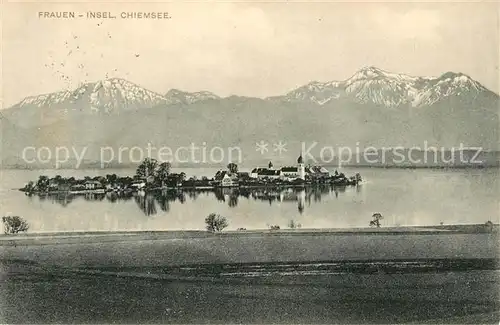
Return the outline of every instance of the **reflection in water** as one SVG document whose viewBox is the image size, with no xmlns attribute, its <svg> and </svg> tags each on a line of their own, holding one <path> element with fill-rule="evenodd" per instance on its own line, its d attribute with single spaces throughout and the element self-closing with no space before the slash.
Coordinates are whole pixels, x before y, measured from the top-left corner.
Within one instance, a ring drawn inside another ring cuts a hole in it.
<svg viewBox="0 0 500 325">
<path fill-rule="evenodd" d="M 134 199 L 138 206 L 144 214 L 148 216 L 155 215 L 157 211 L 156 205 L 157 203 L 162 211 L 167 212 L 170 210 L 170 202 L 178 201 L 182 204 L 186 202 L 185 193 L 180 191 L 174 190 L 162 190 L 145 194 L 147 193 L 140 191 L 134 195 Z M 189 196 L 194 199 L 195 201 L 196 197 Z"/>
<path fill-rule="evenodd" d="M 134 198 L 139 208 L 143 211 L 145 215 L 149 216 L 151 215 L 155 215 L 157 212 L 156 208 L 155 199 L 153 195 L 147 195 L 146 196 L 144 192 L 139 192 Z"/>
<path fill-rule="evenodd" d="M 143 191 L 133 192 L 84 193 L 80 194 L 65 193 L 51 194 L 43 194 L 39 195 L 40 200 L 45 200 L 60 204 L 66 208 L 72 202 L 77 199 L 83 199 L 90 202 L 106 200 L 111 203 L 117 203 L 123 201 L 134 200 L 141 211 L 147 216 L 151 216 L 158 213 L 157 205 L 163 212 L 169 212 L 171 202 L 179 202 L 184 205 L 187 198 L 193 202 L 201 195 L 214 195 L 217 201 L 227 204 L 231 208 L 238 206 L 240 198 L 248 200 L 260 201 L 265 202 L 271 205 L 275 203 L 296 203 L 298 211 L 302 214 L 306 208 L 306 204 L 309 206 L 311 202 L 320 203 L 323 195 L 329 195 L 333 192 L 338 199 L 339 193 L 345 192 L 346 187 L 337 187 L 326 185 L 312 187 L 300 188 L 223 188 L 200 190 L 178 190 L 174 189 L 166 190 L 160 190 L 147 193 Z M 359 185 L 356 190 L 358 192 L 362 189 Z"/>
</svg>

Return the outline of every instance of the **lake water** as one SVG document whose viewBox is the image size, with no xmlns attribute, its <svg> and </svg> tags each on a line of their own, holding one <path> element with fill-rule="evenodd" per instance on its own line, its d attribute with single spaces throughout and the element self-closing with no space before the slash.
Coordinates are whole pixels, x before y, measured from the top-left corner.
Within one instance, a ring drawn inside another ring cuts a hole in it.
<svg viewBox="0 0 500 325">
<path fill-rule="evenodd" d="M 382 227 L 396 226 L 483 223 L 489 220 L 497 223 L 499 219 L 499 169 L 456 170 L 351 168 L 342 168 L 343 172 L 349 177 L 359 171 L 364 179 L 363 185 L 343 189 L 325 188 L 277 191 L 244 191 L 232 190 L 200 192 L 166 193 L 162 195 L 117 199 L 106 195 L 50 197 L 28 196 L 17 190 L 30 180 L 36 181 L 39 175 L 73 177 L 78 178 L 116 173 L 125 176 L 134 174 L 134 170 L 48 170 L 44 171 L 18 170 L 1 170 L 0 215 L 21 215 L 30 223 L 30 232 L 77 231 L 158 230 L 204 230 L 204 217 L 213 212 L 226 216 L 229 222 L 229 231 L 239 228 L 254 229 L 265 229 L 272 225 L 279 225 L 283 230 L 291 220 L 305 228 L 340 228 L 368 226 L 372 213 L 379 212 L 384 216 Z M 187 176 L 213 176 L 218 169 L 185 169 Z M 173 168 L 172 172 L 181 172 Z"/>
</svg>

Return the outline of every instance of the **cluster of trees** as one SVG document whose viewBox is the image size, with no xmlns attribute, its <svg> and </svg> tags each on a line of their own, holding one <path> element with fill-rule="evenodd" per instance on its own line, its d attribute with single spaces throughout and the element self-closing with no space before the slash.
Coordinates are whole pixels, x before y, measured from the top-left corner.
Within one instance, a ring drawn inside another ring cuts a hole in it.
<svg viewBox="0 0 500 325">
<path fill-rule="evenodd" d="M 159 163 L 156 159 L 152 158 L 147 158 L 136 168 L 136 177 L 141 179 L 145 179 L 149 182 L 159 186 L 163 185 L 167 180 L 170 173 L 171 165 L 169 162 L 165 162 Z"/>
<path fill-rule="evenodd" d="M 156 159 L 147 158 L 137 167 L 136 174 L 132 177 L 128 176 L 124 177 L 120 177 L 115 174 L 109 174 L 105 176 L 98 176 L 92 177 L 86 176 L 82 179 L 76 179 L 73 177 L 65 178 L 59 175 L 57 175 L 51 178 L 44 175 L 40 176 L 36 182 L 30 181 L 22 190 L 28 192 L 32 192 L 36 191 L 41 192 L 45 192 L 54 189 L 69 189 L 69 187 L 76 185 L 82 185 L 89 181 L 99 181 L 103 187 L 109 184 L 116 184 L 125 187 L 129 186 L 136 180 L 143 179 L 154 185 L 160 186 L 168 181 L 177 183 L 182 182 L 185 178 L 185 173 L 175 174 L 170 174 L 171 164 L 168 162 L 159 163 Z"/>
<path fill-rule="evenodd" d="M 89 181 L 96 181 L 100 182 L 103 187 L 108 184 L 120 184 L 125 186 L 133 183 L 134 179 L 131 177 L 120 177 L 115 174 L 108 174 L 105 176 L 98 176 L 92 177 L 86 176 L 82 179 L 76 179 L 73 177 L 66 178 L 59 175 L 57 175 L 51 178 L 45 175 L 39 176 L 38 180 L 35 182 L 32 181 L 28 182 L 22 190 L 29 192 L 37 191 L 40 192 L 44 192 L 48 191 L 52 189 L 69 189 L 69 187 L 76 185 L 82 185 Z"/>
</svg>

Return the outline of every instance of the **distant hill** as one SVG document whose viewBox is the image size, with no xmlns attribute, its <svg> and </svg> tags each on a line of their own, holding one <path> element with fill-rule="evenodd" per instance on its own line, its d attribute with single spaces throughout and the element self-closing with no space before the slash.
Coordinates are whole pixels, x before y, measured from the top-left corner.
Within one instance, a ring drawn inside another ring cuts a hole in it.
<svg viewBox="0 0 500 325">
<path fill-rule="evenodd" d="M 491 152 L 499 151 L 499 96 L 464 74 L 448 72 L 438 77 L 415 77 L 388 72 L 372 67 L 362 68 L 346 81 L 312 82 L 283 95 L 263 99 L 259 98 L 233 96 L 222 98 L 207 91 L 192 93 L 172 89 L 163 95 L 145 89 L 133 83 L 116 78 L 83 85 L 75 90 L 29 97 L 2 112 L 2 162 L 4 167 L 23 166 L 22 152 L 27 146 L 51 148 L 52 152 L 58 147 L 74 148 L 78 152 L 87 147 L 84 165 L 99 164 L 101 147 L 111 147 L 117 156 L 119 148 L 141 147 L 145 151 L 149 144 L 155 147 L 167 146 L 173 150 L 193 144 L 205 148 L 207 155 L 214 146 L 223 148 L 239 146 L 244 164 L 260 164 L 269 160 L 292 165 L 302 149 L 316 143 L 310 154 L 320 157 L 322 148 L 350 147 L 354 150 L 372 146 L 378 149 L 393 147 L 434 146 L 446 149 L 457 147 L 461 144 L 465 147 L 481 147 Z M 279 155 L 274 150 L 273 143 L 285 141 L 287 151 Z M 269 151 L 262 154 L 256 151 L 256 142 L 267 141 Z M 123 151 L 122 159 L 114 161 L 112 165 L 131 163 L 127 152 Z M 197 163 L 190 157 L 182 157 L 180 164 Z M 40 165 L 51 166 L 54 161 L 53 157 Z M 26 158 L 37 158 L 31 153 Z"/>
</svg>

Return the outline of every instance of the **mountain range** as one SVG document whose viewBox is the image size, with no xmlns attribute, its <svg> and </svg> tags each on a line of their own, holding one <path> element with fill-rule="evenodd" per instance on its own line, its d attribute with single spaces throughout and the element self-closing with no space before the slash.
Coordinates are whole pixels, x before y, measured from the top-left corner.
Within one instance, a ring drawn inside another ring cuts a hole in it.
<svg viewBox="0 0 500 325">
<path fill-rule="evenodd" d="M 28 97 L 13 106 L 2 111 L 2 163 L 4 167 L 26 165 L 21 157 L 23 149 L 29 146 L 54 148 L 63 146 L 77 148 L 87 147 L 85 164 L 97 163 L 100 159 L 100 148 L 140 147 L 145 148 L 150 144 L 156 147 L 168 146 L 173 149 L 193 143 L 208 148 L 238 146 L 241 150 L 244 163 L 258 163 L 270 159 L 292 163 L 305 144 L 317 143 L 313 155 L 319 155 L 322 147 L 382 148 L 393 147 L 435 146 L 446 150 L 456 147 L 480 147 L 492 152 L 499 149 L 499 96 L 465 74 L 452 72 L 447 72 L 438 77 L 417 77 L 388 72 L 374 67 L 365 67 L 344 81 L 312 82 L 282 95 L 265 98 L 235 96 L 221 97 L 208 91 L 189 92 L 173 89 L 164 94 L 156 93 L 124 79 L 116 78 L 84 84 L 75 89 Z M 287 142 L 287 151 L 278 156 L 271 145 L 279 141 Z M 269 142 L 269 151 L 263 154 L 256 152 L 255 144 L 261 140 Z M 122 158 L 119 163 L 126 164 L 130 157 Z"/>
</svg>

